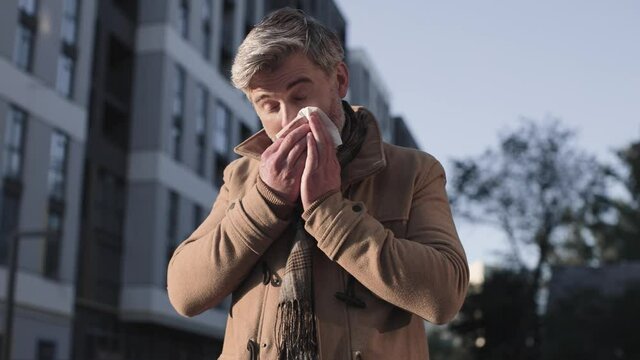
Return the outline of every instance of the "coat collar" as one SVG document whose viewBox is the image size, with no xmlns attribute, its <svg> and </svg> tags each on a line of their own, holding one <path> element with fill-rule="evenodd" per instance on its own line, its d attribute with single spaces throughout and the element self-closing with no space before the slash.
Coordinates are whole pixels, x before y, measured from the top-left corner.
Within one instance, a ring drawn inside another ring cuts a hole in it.
<svg viewBox="0 0 640 360">
<path fill-rule="evenodd" d="M 386 159 L 384 153 L 383 142 L 377 122 L 372 114 L 363 107 L 353 107 L 355 115 L 365 120 L 367 124 L 367 132 L 364 142 L 360 151 L 357 155 L 346 167 L 342 172 L 342 178 L 343 190 L 350 184 L 374 174 L 383 169 L 386 165 Z M 260 161 L 261 155 L 266 148 L 273 143 L 266 133 L 264 128 L 235 147 L 233 151 L 239 155 Z"/>
</svg>

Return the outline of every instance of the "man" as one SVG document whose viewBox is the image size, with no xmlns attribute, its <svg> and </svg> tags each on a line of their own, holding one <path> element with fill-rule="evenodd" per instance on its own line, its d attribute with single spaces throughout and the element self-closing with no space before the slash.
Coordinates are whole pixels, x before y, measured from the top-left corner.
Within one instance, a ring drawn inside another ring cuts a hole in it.
<svg viewBox="0 0 640 360">
<path fill-rule="evenodd" d="M 452 319 L 462 305 L 468 284 L 468 265 L 454 225 L 445 189 L 445 175 L 442 165 L 429 154 L 383 143 L 373 115 L 363 108 L 352 108 L 343 102 L 350 81 L 342 47 L 336 35 L 300 11 L 285 8 L 269 15 L 248 34 L 239 49 L 232 68 L 232 82 L 247 95 L 265 128 L 235 148 L 242 157 L 225 168 L 224 183 L 207 219 L 176 249 L 168 267 L 168 295 L 173 306 L 183 316 L 194 316 L 220 303 L 227 295 L 232 294 L 221 359 L 427 359 L 428 355 L 423 319 L 440 325 Z M 318 111 L 277 137 L 305 106 L 316 106 L 334 122 L 329 128 L 323 125 Z M 335 150 L 329 134 L 334 123 L 344 143 Z"/>
</svg>

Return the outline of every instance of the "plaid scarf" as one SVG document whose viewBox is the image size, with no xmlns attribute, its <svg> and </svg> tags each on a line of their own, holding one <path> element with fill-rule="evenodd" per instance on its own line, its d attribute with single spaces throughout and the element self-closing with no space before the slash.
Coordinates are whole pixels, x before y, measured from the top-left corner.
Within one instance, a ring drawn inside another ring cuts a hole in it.
<svg viewBox="0 0 640 360">
<path fill-rule="evenodd" d="M 279 360 L 317 360 L 318 354 L 313 295 L 312 251 L 316 241 L 304 230 L 304 222 L 301 217 L 302 207 L 298 203 L 298 208 L 294 215 L 297 220 L 294 224 L 296 231 L 288 257 L 281 287 L 276 324 L 276 337 Z M 337 155 L 342 170 L 356 156 L 363 144 L 367 130 L 365 120 L 357 117 L 349 104 L 343 100 L 343 107 L 345 115 L 345 122 L 341 136 L 344 143 L 337 148 Z"/>
</svg>

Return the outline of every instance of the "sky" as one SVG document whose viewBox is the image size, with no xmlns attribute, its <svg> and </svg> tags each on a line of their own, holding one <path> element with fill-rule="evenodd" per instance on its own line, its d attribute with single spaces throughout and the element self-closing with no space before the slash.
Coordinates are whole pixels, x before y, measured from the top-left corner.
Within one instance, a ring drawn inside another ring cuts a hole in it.
<svg viewBox="0 0 640 360">
<path fill-rule="evenodd" d="M 365 49 L 391 94 L 391 112 L 404 117 L 422 149 L 438 158 L 449 172 L 452 159 L 479 155 L 484 149 L 497 146 L 499 134 L 516 126 L 523 117 L 542 122 L 550 118 L 559 118 L 564 125 L 577 131 L 577 144 L 603 161 L 614 162 L 612 151 L 640 138 L 640 0 L 572 0 L 500 1 L 495 0 L 437 1 L 335 0 L 347 21 L 347 47 Z M 495 251 L 506 249 L 506 242 L 499 231 L 463 221 L 453 215 L 469 261 L 497 262 Z"/>
</svg>

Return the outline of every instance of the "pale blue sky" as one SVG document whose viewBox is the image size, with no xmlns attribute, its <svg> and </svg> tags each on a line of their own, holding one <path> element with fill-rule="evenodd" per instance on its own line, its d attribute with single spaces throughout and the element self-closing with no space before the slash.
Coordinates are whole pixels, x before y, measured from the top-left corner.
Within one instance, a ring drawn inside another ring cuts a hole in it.
<svg viewBox="0 0 640 360">
<path fill-rule="evenodd" d="M 521 116 L 541 120 L 550 115 L 561 118 L 565 124 L 577 130 L 579 144 L 602 159 L 611 160 L 610 151 L 640 137 L 640 0 L 553 0 L 519 1 L 476 0 L 462 1 L 434 1 L 336 0 L 348 22 L 347 45 L 366 49 L 390 92 L 392 112 L 404 116 L 423 149 L 439 158 L 449 170 L 450 158 L 476 155 L 497 143 L 497 134 L 507 126 L 515 126 Z M 492 250 L 502 247 L 503 239 L 497 232 L 455 220 L 470 261 L 491 259 Z"/>
</svg>

